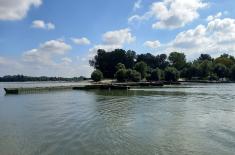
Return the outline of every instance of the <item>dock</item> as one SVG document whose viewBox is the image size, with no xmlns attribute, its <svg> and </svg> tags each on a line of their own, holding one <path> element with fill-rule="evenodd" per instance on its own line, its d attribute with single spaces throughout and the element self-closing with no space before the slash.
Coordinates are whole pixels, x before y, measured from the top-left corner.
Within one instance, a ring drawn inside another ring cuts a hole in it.
<svg viewBox="0 0 235 155">
<path fill-rule="evenodd" d="M 96 89 L 107 90 L 129 90 L 130 88 L 147 87 L 151 88 L 154 87 L 161 87 L 165 85 L 177 84 L 181 84 L 178 82 L 174 82 L 176 83 L 171 82 L 159 81 L 157 82 L 126 82 L 120 83 L 116 82 L 112 83 L 93 83 L 85 85 L 79 85 L 61 86 L 57 86 L 39 87 L 27 87 L 9 88 L 4 88 L 6 94 L 20 94 L 35 93 L 52 91 L 67 90 L 92 90 Z"/>
<path fill-rule="evenodd" d="M 41 87 L 28 87 L 10 88 L 4 88 L 6 94 L 22 94 L 33 93 L 46 92 L 51 91 L 68 90 L 84 90 L 101 89 L 113 90 L 117 89 L 122 90 L 127 90 L 131 88 L 128 86 L 119 85 L 107 84 L 91 84 L 93 85 L 88 85 L 66 86 L 59 86 Z"/>
</svg>

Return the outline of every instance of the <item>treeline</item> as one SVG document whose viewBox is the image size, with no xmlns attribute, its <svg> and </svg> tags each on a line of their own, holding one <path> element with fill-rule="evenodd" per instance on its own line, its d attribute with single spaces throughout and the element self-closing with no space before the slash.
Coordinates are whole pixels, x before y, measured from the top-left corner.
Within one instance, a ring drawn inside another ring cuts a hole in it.
<svg viewBox="0 0 235 155">
<path fill-rule="evenodd" d="M 102 49 L 98 49 L 97 53 L 93 59 L 89 61 L 91 66 L 93 66 L 96 70 L 92 74 L 92 80 L 98 81 L 104 78 L 115 78 L 119 81 L 138 81 L 142 80 L 155 81 L 163 80 L 168 81 L 176 81 L 180 78 L 183 78 L 187 80 L 230 80 L 235 81 L 235 59 L 232 55 L 224 54 L 216 58 L 212 58 L 209 54 L 202 54 L 196 59 L 192 61 L 187 61 L 184 53 L 178 52 L 173 52 L 168 55 L 165 54 L 153 55 L 149 53 L 143 54 L 136 54 L 136 52 L 131 50 L 126 51 L 122 49 L 117 49 L 111 52 L 107 52 Z"/>
<path fill-rule="evenodd" d="M 79 77 L 68 78 L 58 77 L 49 77 L 43 76 L 39 77 L 35 77 L 20 75 L 8 75 L 6 76 L 0 77 L 0 82 L 20 82 L 35 81 L 78 81 L 85 80 L 86 78 L 81 76 Z"/>
</svg>

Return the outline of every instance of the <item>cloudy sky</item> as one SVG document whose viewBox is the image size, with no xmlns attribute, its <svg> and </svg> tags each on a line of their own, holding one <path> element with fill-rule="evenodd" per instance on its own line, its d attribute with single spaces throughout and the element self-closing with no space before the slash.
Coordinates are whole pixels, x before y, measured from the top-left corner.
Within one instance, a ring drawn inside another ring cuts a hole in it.
<svg viewBox="0 0 235 155">
<path fill-rule="evenodd" d="M 101 48 L 109 51 L 117 48 L 132 49 L 139 53 L 144 53 L 149 52 L 155 55 L 161 53 L 169 53 L 173 51 L 177 51 L 184 52 L 189 60 L 196 58 L 201 53 L 207 53 L 213 56 L 217 56 L 225 52 L 229 54 L 235 55 L 235 5 L 234 0 L 141 0 L 66 0 L 0 0 L 0 76 L 8 74 L 22 74 L 36 76 L 44 75 L 49 76 L 63 76 L 68 77 L 84 75 L 88 77 L 93 69 L 89 66 L 88 60 L 95 54 L 97 49 Z"/>
</svg>

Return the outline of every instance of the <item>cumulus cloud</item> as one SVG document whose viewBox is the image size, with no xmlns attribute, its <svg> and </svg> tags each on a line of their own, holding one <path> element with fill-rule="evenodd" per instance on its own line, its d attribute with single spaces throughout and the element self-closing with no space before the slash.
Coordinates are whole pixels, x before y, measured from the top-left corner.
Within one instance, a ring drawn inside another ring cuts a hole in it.
<svg viewBox="0 0 235 155">
<path fill-rule="evenodd" d="M 194 55 L 198 53 L 204 53 L 206 52 L 214 56 L 217 56 L 222 53 L 226 52 L 230 54 L 235 54 L 235 19 L 229 18 L 225 18 L 223 19 L 215 19 L 211 21 L 206 25 L 198 25 L 196 28 L 187 30 L 180 33 L 175 37 L 175 39 L 168 43 L 168 47 L 167 51 L 171 51 L 175 50 L 188 52 L 190 52 L 185 54 L 190 55 Z"/>
<path fill-rule="evenodd" d="M 40 45 L 38 48 L 32 49 L 28 51 L 24 52 L 23 57 L 24 61 L 27 62 L 31 62 L 42 65 L 55 65 L 55 63 L 53 59 L 54 56 L 63 55 L 70 50 L 71 50 L 71 46 L 67 44 L 63 41 L 59 40 L 50 40 Z"/>
<path fill-rule="evenodd" d="M 159 47 L 161 45 L 159 41 L 157 40 L 155 41 L 147 41 L 144 43 L 144 47 L 145 46 L 149 48 L 155 49 Z"/>
<path fill-rule="evenodd" d="M 72 59 L 68 58 L 69 57 L 65 57 L 61 59 L 63 64 L 68 65 L 71 63 L 72 63 Z"/>
<path fill-rule="evenodd" d="M 207 17 L 207 21 L 211 21 L 219 18 L 222 16 L 222 12 L 219 12 L 215 15 L 211 15 Z"/>
<path fill-rule="evenodd" d="M 129 28 L 125 28 L 127 29 L 122 29 L 113 31 L 109 31 L 103 34 L 103 37 L 102 37 L 105 44 L 112 45 L 122 45 L 126 43 L 130 43 L 134 41 L 135 41 L 135 37 L 132 36 L 131 31 Z"/>
<path fill-rule="evenodd" d="M 90 40 L 85 37 L 81 37 L 83 38 L 71 38 L 71 39 L 75 44 L 80 45 L 87 45 L 91 44 Z"/>
<path fill-rule="evenodd" d="M 102 38 L 103 42 L 102 44 L 95 45 L 93 48 L 89 49 L 90 54 L 88 55 L 92 58 L 98 49 L 103 49 L 107 51 L 111 51 L 115 49 L 122 48 L 125 44 L 129 44 L 135 41 L 136 37 L 131 34 L 131 30 L 128 28 L 124 29 L 117 30 L 111 31 L 109 31 L 103 34 Z"/>
<path fill-rule="evenodd" d="M 49 22 L 47 23 L 42 20 L 35 20 L 32 22 L 32 26 L 30 27 L 40 29 L 52 30 L 55 29 L 55 25 L 53 23 Z"/>
<path fill-rule="evenodd" d="M 198 10 L 206 7 L 208 4 L 203 2 L 203 0 L 163 0 L 165 1 L 151 3 L 152 4 L 148 12 L 147 12 L 143 15 L 135 15 L 131 16 L 128 20 L 130 22 L 146 20 L 153 18 L 156 22 L 152 24 L 152 28 L 155 29 L 173 29 L 182 27 L 191 22 L 199 17 L 199 15 Z"/>
<path fill-rule="evenodd" d="M 27 15 L 27 13 L 32 6 L 37 7 L 41 5 L 42 4 L 42 0 L 0 0 L 0 20 L 19 20 L 23 18 Z"/>
</svg>

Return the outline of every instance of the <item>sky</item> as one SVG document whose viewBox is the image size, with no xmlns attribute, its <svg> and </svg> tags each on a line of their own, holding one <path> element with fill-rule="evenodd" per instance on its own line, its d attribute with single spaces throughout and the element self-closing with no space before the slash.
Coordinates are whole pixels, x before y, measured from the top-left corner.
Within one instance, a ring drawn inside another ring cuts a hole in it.
<svg viewBox="0 0 235 155">
<path fill-rule="evenodd" d="M 109 52 L 117 48 L 130 49 L 140 53 L 151 53 L 154 55 L 164 53 L 168 54 L 173 51 L 184 52 L 189 60 L 195 59 L 202 53 L 207 53 L 214 57 L 227 53 L 235 56 L 235 5 L 234 0 L 140 0 L 42 0 L 0 0 L 0 76 L 9 75 L 22 74 L 32 76 L 52 76 L 75 77 L 83 75 L 89 77 L 93 69 L 89 64 L 89 60 L 93 58 L 98 48 L 104 49 Z"/>
</svg>

